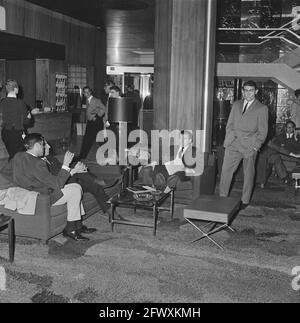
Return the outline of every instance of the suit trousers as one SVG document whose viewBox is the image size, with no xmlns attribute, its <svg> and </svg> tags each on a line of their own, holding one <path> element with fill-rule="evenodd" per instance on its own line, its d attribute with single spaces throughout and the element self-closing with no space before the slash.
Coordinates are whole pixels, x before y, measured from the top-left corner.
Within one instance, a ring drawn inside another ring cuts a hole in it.
<svg viewBox="0 0 300 323">
<path fill-rule="evenodd" d="M 62 197 L 52 205 L 58 205 L 67 204 L 67 221 L 70 222 L 77 221 L 81 220 L 81 216 L 85 214 L 82 203 L 81 203 L 83 191 L 80 185 L 76 183 L 72 183 L 70 184 L 66 184 L 61 190 L 63 194 L 63 197 Z"/>
<path fill-rule="evenodd" d="M 270 154 L 268 158 L 268 163 L 273 164 L 275 168 L 275 170 L 280 179 L 283 179 L 287 177 L 288 175 L 287 169 L 286 168 L 283 162 L 279 153 L 275 152 L 274 152 Z"/>
<path fill-rule="evenodd" d="M 68 183 L 78 183 L 82 188 L 83 192 L 88 192 L 92 194 L 95 198 L 97 201 L 103 212 L 105 212 L 110 208 L 110 204 L 106 203 L 109 199 L 109 197 L 105 192 L 103 188 L 103 187 L 96 183 L 95 184 L 95 180 L 97 177 L 89 173 L 78 173 L 71 177 Z"/>
<path fill-rule="evenodd" d="M 95 143 L 98 132 L 103 129 L 103 118 L 98 117 L 93 121 L 94 120 L 87 121 L 85 134 L 83 140 L 79 157 L 79 159 L 85 159 L 87 156 L 93 144 Z"/>
<path fill-rule="evenodd" d="M 255 172 L 255 163 L 257 155 L 257 152 L 254 152 L 249 155 L 244 155 L 240 152 L 235 150 L 231 150 L 226 148 L 223 162 L 220 182 L 219 191 L 219 195 L 222 196 L 227 197 L 229 194 L 231 184 L 234 172 L 236 171 L 242 159 L 243 161 L 244 181 L 243 186 L 242 197 L 241 199 L 243 203 L 248 204 L 251 198 L 253 188 Z"/>
</svg>

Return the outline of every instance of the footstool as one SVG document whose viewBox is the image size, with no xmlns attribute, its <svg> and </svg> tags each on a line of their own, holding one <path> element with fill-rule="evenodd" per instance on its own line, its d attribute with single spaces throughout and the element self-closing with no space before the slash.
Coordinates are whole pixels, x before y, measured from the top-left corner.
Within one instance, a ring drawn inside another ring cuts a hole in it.
<svg viewBox="0 0 300 323">
<path fill-rule="evenodd" d="M 14 223 L 14 219 L 12 217 L 1 214 L 0 215 L 0 229 L 7 226 L 8 228 L 8 233 L 9 251 L 9 261 L 12 262 L 14 261 L 15 243 Z"/>
<path fill-rule="evenodd" d="M 292 179 L 296 180 L 295 181 L 295 195 L 297 195 L 297 191 L 300 187 L 300 182 L 299 184 L 300 176 L 300 169 L 298 168 L 294 168 L 292 171 Z"/>
<path fill-rule="evenodd" d="M 194 200 L 191 204 L 184 209 L 184 217 L 187 221 L 189 223 L 199 231 L 202 235 L 198 238 L 192 241 L 191 243 L 198 241 L 204 238 L 207 238 L 220 248 L 222 249 L 224 248 L 209 236 L 220 231 L 228 227 L 232 231 L 234 231 L 230 226 L 234 216 L 239 209 L 240 205 L 240 199 L 236 198 L 226 197 L 221 197 L 213 195 L 201 195 L 198 199 Z M 206 223 L 202 228 L 194 222 L 198 222 L 200 221 Z M 207 232 L 203 230 L 210 226 Z"/>
</svg>

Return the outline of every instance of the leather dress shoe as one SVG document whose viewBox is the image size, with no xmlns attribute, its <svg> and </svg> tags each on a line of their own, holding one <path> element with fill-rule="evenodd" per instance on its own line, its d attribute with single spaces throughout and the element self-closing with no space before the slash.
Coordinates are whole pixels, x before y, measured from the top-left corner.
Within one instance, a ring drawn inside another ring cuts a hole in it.
<svg viewBox="0 0 300 323">
<path fill-rule="evenodd" d="M 89 238 L 83 236 L 78 232 L 76 231 L 68 232 L 64 230 L 63 232 L 63 236 L 69 238 L 70 238 L 76 241 L 89 241 Z"/>
<path fill-rule="evenodd" d="M 118 178 L 110 180 L 105 180 L 96 178 L 96 179 L 93 181 L 97 184 L 103 187 L 104 188 L 108 188 L 112 187 L 118 183 L 119 181 L 119 179 Z"/>
<path fill-rule="evenodd" d="M 78 232 L 88 234 L 98 231 L 97 230 L 96 228 L 89 228 L 86 226 L 82 225 L 82 226 L 78 231 Z"/>
</svg>

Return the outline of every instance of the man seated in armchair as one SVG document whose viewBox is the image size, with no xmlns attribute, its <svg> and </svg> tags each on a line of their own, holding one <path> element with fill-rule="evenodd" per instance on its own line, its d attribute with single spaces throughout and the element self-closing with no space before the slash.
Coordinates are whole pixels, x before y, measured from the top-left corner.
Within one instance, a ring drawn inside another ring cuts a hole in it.
<svg viewBox="0 0 300 323">
<path fill-rule="evenodd" d="M 268 143 L 267 148 L 264 153 L 267 157 L 268 163 L 273 164 L 276 172 L 280 179 L 286 184 L 290 184 L 292 179 L 291 179 L 286 167 L 283 161 L 291 161 L 297 163 L 300 161 L 296 159 L 300 156 L 300 136 L 297 135 L 295 131 L 296 126 L 294 122 L 290 120 L 286 122 L 284 131 L 280 134 L 276 136 Z"/>
<path fill-rule="evenodd" d="M 148 179 L 147 185 L 153 185 L 166 193 L 175 188 L 178 181 L 189 181 L 191 176 L 198 176 L 202 174 L 204 169 L 204 154 L 197 149 L 193 144 L 193 137 L 191 131 L 181 131 L 179 141 L 179 145 L 171 146 L 170 149 L 170 156 L 165 156 L 163 147 L 159 162 L 154 161 L 142 168 L 141 172 L 147 173 L 143 177 Z"/>
<path fill-rule="evenodd" d="M 110 181 L 104 181 L 103 179 L 99 179 L 86 168 L 87 171 L 74 174 L 74 175 L 69 177 L 67 181 L 68 184 L 73 183 L 78 183 L 82 188 L 83 192 L 88 192 L 92 194 L 95 198 L 103 213 L 105 215 L 110 219 L 110 206 L 112 206 L 108 203 L 109 197 L 105 192 L 104 188 L 112 186 L 118 183 L 118 179 L 114 179 Z M 50 147 L 47 143 L 44 148 L 44 154 L 42 159 L 46 161 L 47 166 L 50 173 L 55 176 L 58 176 L 60 170 L 63 164 L 55 157 L 50 154 Z M 71 164 L 73 164 L 73 160 Z"/>
<path fill-rule="evenodd" d="M 85 241 L 90 239 L 80 234 L 85 233 L 91 233 L 97 230 L 83 226 L 81 220 L 81 216 L 84 215 L 84 210 L 81 202 L 82 198 L 82 189 L 80 185 L 76 183 L 68 183 L 69 177 L 79 173 L 83 173 L 87 171 L 85 165 L 78 161 L 72 170 L 69 166 L 75 154 L 68 151 L 66 152 L 62 163 L 56 176 L 51 174 L 47 167 L 46 162 L 42 159 L 45 149 L 48 145 L 43 136 L 38 133 L 31 133 L 25 137 L 24 142 L 26 151 L 17 153 L 2 170 L 3 175 L 10 177 L 15 184 L 23 188 L 50 195 L 50 205 L 58 205 L 67 204 L 67 223 L 62 235 L 77 241 Z"/>
</svg>

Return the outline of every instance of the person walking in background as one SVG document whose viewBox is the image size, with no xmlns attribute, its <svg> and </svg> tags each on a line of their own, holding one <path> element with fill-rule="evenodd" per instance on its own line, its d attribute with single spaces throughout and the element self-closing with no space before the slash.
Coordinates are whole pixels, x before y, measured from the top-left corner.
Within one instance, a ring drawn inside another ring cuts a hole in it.
<svg viewBox="0 0 300 323">
<path fill-rule="evenodd" d="M 104 86 L 103 91 L 104 89 L 104 95 L 102 95 L 101 100 L 106 106 L 107 103 L 109 98 L 110 90 L 111 87 L 115 86 L 115 83 L 111 80 L 106 80 Z"/>
<path fill-rule="evenodd" d="M 233 175 L 242 160 L 243 160 L 244 179 L 242 196 L 241 201 L 241 209 L 246 208 L 250 201 L 253 187 L 255 171 L 255 164 L 257 153 L 267 136 L 268 130 L 268 107 L 264 105 L 255 98 L 258 91 L 255 81 L 248 81 L 244 83 L 242 92 L 243 96 L 243 100 L 238 101 L 233 104 L 226 127 L 226 134 L 224 142 L 225 152 L 222 169 L 220 182 L 219 195 L 225 197 L 229 195 L 230 186 L 232 181 Z"/>
<path fill-rule="evenodd" d="M 27 108 L 25 103 L 21 100 L 17 98 L 19 92 L 19 88 L 18 83 L 14 80 L 7 80 L 5 87 L 6 87 L 7 97 L 1 100 L 0 105 L 0 113 L 2 113 L 2 132 L 1 130 L 2 139 L 9 155 L 9 160 L 13 158 L 13 157 L 17 152 L 25 150 L 23 138 L 25 136 L 26 126 L 30 125 L 31 121 L 31 115 Z"/>
<path fill-rule="evenodd" d="M 97 98 L 92 95 L 92 89 L 87 86 L 83 88 L 83 93 L 86 98 L 86 118 L 87 120 L 86 129 L 81 147 L 80 153 L 76 160 L 85 159 L 87 156 L 92 146 L 96 141 L 96 137 L 98 132 L 103 129 L 103 118 L 105 114 L 105 106 L 100 99 Z"/>
</svg>

